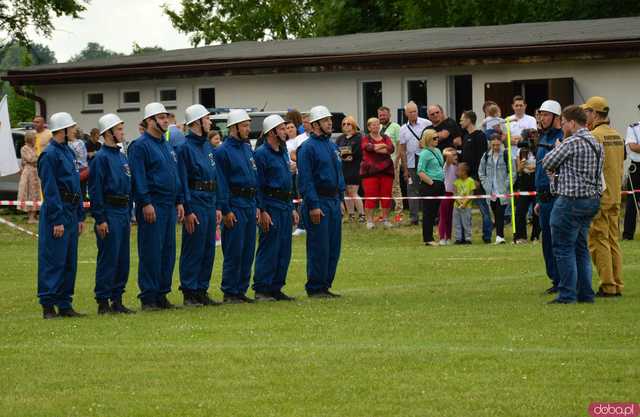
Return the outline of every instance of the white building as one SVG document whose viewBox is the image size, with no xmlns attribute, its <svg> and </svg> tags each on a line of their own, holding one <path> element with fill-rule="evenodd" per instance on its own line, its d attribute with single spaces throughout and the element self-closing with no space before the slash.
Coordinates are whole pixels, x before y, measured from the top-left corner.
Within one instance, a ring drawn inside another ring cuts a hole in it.
<svg viewBox="0 0 640 417">
<path fill-rule="evenodd" d="M 638 119 L 637 106 L 640 101 L 640 17 L 628 18 L 521 24 L 485 27 L 441 28 L 266 42 L 241 42 L 225 45 L 170 51 L 154 55 L 122 57 L 71 64 L 67 63 L 10 70 L 1 77 L 15 86 L 34 86 L 40 114 L 64 111 L 71 112 L 85 130 L 95 126 L 100 115 L 107 112 L 116 112 L 125 120 L 127 137 L 135 137 L 144 105 L 152 101 L 161 101 L 181 119 L 184 108 L 197 101 L 209 107 L 254 107 L 268 110 L 307 109 L 316 104 L 325 104 L 333 111 L 354 115 L 362 123 L 381 104 L 399 110 L 410 98 L 419 104 L 440 103 L 453 118 L 471 107 L 481 116 L 482 103 L 489 98 L 498 102 L 506 115 L 511 113 L 510 105 L 513 94 L 523 94 L 527 100 L 530 114 L 544 99 L 553 98 L 565 105 L 584 102 L 591 95 L 603 95 L 610 101 L 612 124 L 620 130 L 627 124 Z"/>
</svg>

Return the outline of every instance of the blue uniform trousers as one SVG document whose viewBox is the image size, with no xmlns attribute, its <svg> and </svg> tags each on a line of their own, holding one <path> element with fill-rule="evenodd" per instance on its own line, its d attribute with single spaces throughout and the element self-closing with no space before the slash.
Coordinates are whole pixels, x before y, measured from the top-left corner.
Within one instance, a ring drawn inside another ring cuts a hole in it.
<svg viewBox="0 0 640 417">
<path fill-rule="evenodd" d="M 303 215 L 307 230 L 306 240 L 307 246 L 307 274 L 308 280 L 305 287 L 308 293 L 314 293 L 327 290 L 331 288 L 335 276 L 341 248 L 342 217 L 339 199 L 321 197 L 319 201 L 319 208 L 325 213 L 319 224 L 313 224 L 310 219 L 308 207 L 303 203 Z"/>
<path fill-rule="evenodd" d="M 268 232 L 260 230 L 256 257 L 253 288 L 255 292 L 268 293 L 278 292 L 284 287 L 291 258 L 292 232 L 292 212 L 291 208 L 279 208 L 267 205 L 265 208 L 271 217 L 272 223 Z"/>
<path fill-rule="evenodd" d="M 188 234 L 183 225 L 179 272 L 180 270 L 180 276 L 181 290 L 185 291 L 207 291 L 209 288 L 215 256 L 216 216 L 216 208 L 197 205 L 192 203 L 191 208 L 200 223 L 196 225 L 193 234 Z"/>
<path fill-rule="evenodd" d="M 39 225 L 38 258 L 38 295 L 41 306 L 52 306 L 56 305 L 60 308 L 70 308 L 74 291 L 77 270 L 78 232 L 78 226 L 77 205 L 64 204 L 65 218 L 63 236 L 57 239 L 53 237 L 53 224 L 47 220 L 48 214 L 48 209 L 45 201 L 41 209 Z"/>
<path fill-rule="evenodd" d="M 550 223 L 551 215 L 556 198 L 554 198 L 546 202 L 540 202 L 540 210 L 539 219 L 541 231 L 542 245 L 543 254 L 545 263 L 547 276 L 551 279 L 553 287 L 557 287 L 559 284 L 559 278 L 556 260 L 553 249 L 553 241 Z"/>
<path fill-rule="evenodd" d="M 141 207 L 137 204 L 136 211 L 136 216 L 138 223 L 138 254 L 139 258 L 138 277 L 138 283 L 140 290 L 139 297 L 144 304 L 156 303 L 159 297 L 171 292 L 172 276 L 175 262 L 176 242 L 175 230 L 176 222 L 176 208 L 169 204 L 153 204 L 156 215 L 156 222 L 152 224 L 145 222 Z"/>
<path fill-rule="evenodd" d="M 223 255 L 224 254 L 221 289 L 225 294 L 232 295 L 244 295 L 249 287 L 251 272 L 255 254 L 256 234 L 256 207 L 236 207 L 232 206 L 231 209 L 235 215 L 237 220 L 233 228 L 229 228 L 223 227 L 221 235 Z"/>
<path fill-rule="evenodd" d="M 115 211 L 111 211 L 107 209 L 105 213 L 109 229 L 109 233 L 102 239 L 96 235 L 97 250 L 98 250 L 95 282 L 95 296 L 96 300 L 109 300 L 117 302 L 121 301 L 128 280 L 130 264 L 130 215 L 127 209 Z"/>
</svg>

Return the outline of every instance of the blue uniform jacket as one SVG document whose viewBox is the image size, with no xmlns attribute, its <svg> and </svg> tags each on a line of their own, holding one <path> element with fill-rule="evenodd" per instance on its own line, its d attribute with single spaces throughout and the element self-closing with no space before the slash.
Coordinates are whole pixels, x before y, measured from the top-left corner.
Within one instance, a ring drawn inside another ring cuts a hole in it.
<svg viewBox="0 0 640 417">
<path fill-rule="evenodd" d="M 208 141 L 206 136 L 198 136 L 191 132 L 186 135 L 186 142 L 177 148 L 179 169 L 181 182 L 183 189 L 185 214 L 191 214 L 193 211 L 193 205 L 220 209 L 220 205 L 224 198 L 220 185 L 219 175 L 215 159 L 215 151 L 212 145 Z M 194 190 L 189 187 L 189 181 L 212 181 L 216 182 L 216 192 Z"/>
<path fill-rule="evenodd" d="M 106 209 L 123 214 L 129 213 L 132 205 L 131 173 L 126 156 L 122 153 L 118 147 L 112 147 L 104 144 L 100 149 L 90 163 L 88 189 L 91 201 L 91 212 L 96 221 L 96 224 L 100 224 L 106 221 Z M 129 207 L 114 207 L 105 202 L 105 195 L 129 196 Z"/>
<path fill-rule="evenodd" d="M 561 129 L 550 128 L 541 135 L 539 139 L 539 144 L 537 149 L 536 158 L 537 163 L 535 175 L 535 186 L 537 191 L 548 191 L 550 187 L 550 180 L 541 163 L 546 154 L 551 150 L 548 146 L 554 147 L 556 140 L 562 140 L 564 135 Z"/>
<path fill-rule="evenodd" d="M 268 142 L 266 142 L 256 150 L 255 155 L 258 177 L 259 186 L 257 196 L 258 209 L 264 210 L 267 205 L 284 209 L 288 208 L 293 209 L 293 205 L 292 201 L 287 202 L 271 197 L 265 195 L 265 187 L 278 189 L 282 191 L 292 192 L 292 175 L 290 169 L 290 161 L 286 146 L 282 144 L 279 151 L 275 151 Z"/>
<path fill-rule="evenodd" d="M 69 224 L 70 220 L 67 213 L 72 211 L 76 211 L 79 221 L 84 220 L 84 212 L 80 184 L 79 174 L 76 167 L 75 156 L 72 150 L 65 143 L 61 144 L 52 139 L 49 144 L 41 154 L 38 160 L 38 175 L 41 180 L 41 185 L 44 198 L 44 205 L 46 205 L 46 219 L 49 224 L 56 225 Z M 69 193 L 75 193 L 81 196 L 78 204 L 73 206 L 69 203 L 62 202 L 60 190 L 64 190 Z"/>
<path fill-rule="evenodd" d="M 223 200 L 220 205 L 221 211 L 225 215 L 229 212 L 232 205 L 241 208 L 253 207 L 256 203 L 254 198 L 249 198 L 238 196 L 234 196 L 231 192 L 231 188 L 252 188 L 256 189 L 258 185 L 256 173 L 257 169 L 251 148 L 249 144 L 233 137 L 227 137 L 224 141 L 216 150 L 215 157 L 220 174 L 219 176 L 223 194 Z"/>
<path fill-rule="evenodd" d="M 129 146 L 128 152 L 133 181 L 134 198 L 138 206 L 143 207 L 148 204 L 152 203 L 169 204 L 174 205 L 183 201 L 181 186 L 177 166 L 177 156 L 172 146 L 162 138 L 155 138 L 145 132 Z"/>
<path fill-rule="evenodd" d="M 319 208 L 319 196 L 317 192 L 318 188 L 321 188 L 338 191 L 340 200 L 344 199 L 345 184 L 342 170 L 339 150 L 335 144 L 330 140 L 329 136 L 318 136 L 312 133 L 309 139 L 302 144 L 297 153 L 298 175 L 298 184 L 300 192 L 306 205 L 311 209 Z"/>
</svg>

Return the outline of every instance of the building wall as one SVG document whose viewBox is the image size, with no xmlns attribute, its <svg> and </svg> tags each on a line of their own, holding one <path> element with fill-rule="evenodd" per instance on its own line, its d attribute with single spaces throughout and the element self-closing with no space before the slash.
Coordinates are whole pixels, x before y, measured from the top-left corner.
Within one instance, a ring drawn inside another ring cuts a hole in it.
<svg viewBox="0 0 640 417">
<path fill-rule="evenodd" d="M 440 103 L 448 110 L 450 87 L 449 76 L 471 74 L 473 78 L 473 99 L 474 109 L 480 116 L 484 95 L 484 84 L 490 82 L 502 82 L 516 80 L 573 77 L 575 81 L 574 95 L 576 103 L 581 103 L 592 95 L 601 95 L 609 99 L 612 110 L 611 116 L 614 127 L 624 131 L 626 125 L 640 117 L 636 107 L 640 101 L 640 59 L 631 60 L 568 62 L 520 65 L 507 65 L 501 64 L 467 67 L 435 68 L 400 70 L 320 73 L 275 74 L 270 75 L 213 77 L 90 84 L 39 86 L 37 93 L 46 99 L 50 114 L 59 111 L 70 111 L 85 131 L 95 126 L 101 114 L 82 114 L 84 93 L 89 91 L 102 92 L 104 96 L 104 112 L 115 112 L 120 106 L 120 92 L 124 89 L 138 89 L 141 94 L 140 111 L 118 113 L 125 122 L 127 137 L 135 137 L 145 103 L 157 100 L 157 88 L 162 87 L 175 87 L 177 91 L 177 109 L 173 110 L 181 121 L 185 108 L 195 101 L 198 86 L 216 87 L 216 105 L 220 107 L 253 107 L 262 108 L 266 104 L 266 110 L 286 110 L 290 108 L 307 109 L 317 104 L 327 105 L 331 110 L 355 115 L 359 121 L 363 121 L 361 92 L 360 87 L 362 81 L 381 80 L 383 88 L 383 103 L 393 109 L 401 108 L 407 100 L 406 81 L 410 79 L 427 79 L 428 100 L 432 103 Z M 503 109 L 507 115 L 511 112 Z"/>
</svg>

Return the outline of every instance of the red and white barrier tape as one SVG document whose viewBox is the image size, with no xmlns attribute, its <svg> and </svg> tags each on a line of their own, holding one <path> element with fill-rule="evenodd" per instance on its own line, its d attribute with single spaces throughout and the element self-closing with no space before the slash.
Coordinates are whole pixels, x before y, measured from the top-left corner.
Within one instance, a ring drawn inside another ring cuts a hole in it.
<svg viewBox="0 0 640 417">
<path fill-rule="evenodd" d="M 17 225 L 16 224 L 5 219 L 1 217 L 0 218 L 0 223 L 22 232 L 36 238 L 38 237 L 38 234 L 30 231 Z"/>
<path fill-rule="evenodd" d="M 537 192 L 533 191 L 531 192 L 514 192 L 513 194 L 485 195 L 457 196 L 444 196 L 398 197 L 360 197 L 361 200 L 394 200 L 398 199 L 409 200 L 447 200 L 470 199 L 490 199 L 494 197 L 497 198 L 509 198 L 513 195 L 514 197 L 525 196 L 536 196 Z M 37 201 L 0 200 L 0 207 L 4 206 L 27 207 L 40 207 L 43 202 Z M 635 193 L 640 193 L 640 189 L 633 191 L 621 191 L 621 195 L 627 195 Z M 90 202 L 84 202 L 83 204 L 85 208 L 90 208 Z M 296 199 L 292 202 L 299 203 L 303 201 L 300 199 Z M 356 199 L 351 197 L 345 197 L 345 200 Z"/>
</svg>

